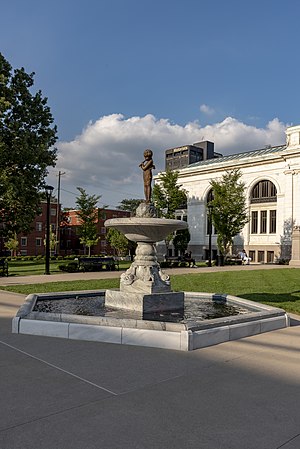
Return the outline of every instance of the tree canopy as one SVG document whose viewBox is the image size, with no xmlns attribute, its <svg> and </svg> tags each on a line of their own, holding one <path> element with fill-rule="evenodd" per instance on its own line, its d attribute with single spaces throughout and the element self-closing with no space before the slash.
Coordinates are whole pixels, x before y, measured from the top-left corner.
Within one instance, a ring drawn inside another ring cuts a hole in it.
<svg viewBox="0 0 300 449">
<path fill-rule="evenodd" d="M 237 168 L 236 170 L 227 171 L 220 180 L 213 180 L 210 182 L 213 192 L 213 198 L 210 202 L 211 210 L 211 219 L 217 233 L 217 243 L 221 254 L 226 255 L 229 251 L 230 246 L 232 245 L 233 239 L 243 228 L 245 224 L 249 221 L 246 205 L 245 192 L 245 187 L 244 183 L 240 181 L 241 173 Z"/>
<path fill-rule="evenodd" d="M 187 196 L 186 192 L 178 183 L 178 179 L 179 173 L 176 171 L 168 171 L 161 174 L 157 183 L 153 186 L 152 198 L 155 206 L 158 212 L 159 216 L 166 218 L 175 218 L 175 210 L 182 208 L 186 208 Z"/>
<path fill-rule="evenodd" d="M 56 150 L 53 146 L 57 139 L 57 129 L 53 122 L 53 118 L 47 103 L 47 98 L 43 97 L 40 90 L 34 94 L 30 91 L 34 83 L 34 73 L 27 74 L 23 68 L 14 70 L 0 52 L 0 211 L 1 227 L 0 231 L 2 235 L 11 236 L 21 231 L 26 232 L 30 230 L 31 223 L 39 211 L 40 203 L 40 192 L 44 185 L 49 166 L 55 167 L 56 157 Z"/>
<path fill-rule="evenodd" d="M 79 234 L 80 241 L 86 248 L 87 246 L 90 254 L 91 246 L 96 245 L 99 239 L 97 231 L 98 211 L 97 204 L 101 196 L 93 195 L 88 195 L 86 191 L 80 187 L 76 187 L 80 194 L 76 199 L 76 204 L 78 208 L 77 213 L 80 219 Z"/>
<path fill-rule="evenodd" d="M 187 250 L 190 239 L 190 234 L 188 229 L 182 229 L 184 230 L 180 230 L 176 231 L 176 233 L 173 239 L 173 243 L 174 247 L 181 255 L 185 253 Z"/>
<path fill-rule="evenodd" d="M 126 211 L 130 211 L 132 215 L 134 215 L 138 206 L 145 200 L 139 199 L 134 199 L 130 198 L 132 199 L 124 199 L 122 200 L 117 208 L 120 210 Z"/>
<path fill-rule="evenodd" d="M 118 256 L 125 256 L 128 254 L 130 241 L 125 237 L 125 235 L 116 229 L 112 228 L 109 228 L 106 237 L 111 246 L 117 251 Z"/>
</svg>

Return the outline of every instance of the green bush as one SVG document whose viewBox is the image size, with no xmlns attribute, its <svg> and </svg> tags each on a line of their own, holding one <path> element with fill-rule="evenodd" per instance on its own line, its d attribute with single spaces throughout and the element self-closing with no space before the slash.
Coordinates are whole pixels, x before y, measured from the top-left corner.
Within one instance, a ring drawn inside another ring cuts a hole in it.
<svg viewBox="0 0 300 449">
<path fill-rule="evenodd" d="M 59 270 L 67 272 L 77 272 L 78 270 L 78 264 L 75 262 L 71 262 L 67 264 L 62 264 L 58 266 Z"/>
<path fill-rule="evenodd" d="M 280 258 L 278 260 L 277 258 L 276 264 L 281 265 L 289 265 L 289 263 L 290 259 Z"/>
<path fill-rule="evenodd" d="M 65 258 L 63 259 L 68 260 L 73 260 L 77 257 L 79 256 L 73 255 L 67 255 L 63 257 Z"/>
<path fill-rule="evenodd" d="M 170 264 L 168 262 L 164 261 L 160 262 L 160 267 L 163 268 L 169 268 Z"/>
</svg>

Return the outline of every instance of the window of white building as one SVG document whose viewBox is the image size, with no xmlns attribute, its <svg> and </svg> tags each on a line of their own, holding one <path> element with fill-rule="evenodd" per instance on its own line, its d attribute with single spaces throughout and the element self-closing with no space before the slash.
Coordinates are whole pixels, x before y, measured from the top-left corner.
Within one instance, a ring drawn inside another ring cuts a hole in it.
<svg viewBox="0 0 300 449">
<path fill-rule="evenodd" d="M 274 205 L 277 201 L 277 191 L 275 186 L 272 182 L 267 180 L 264 180 L 257 183 L 253 188 L 251 193 L 250 202 L 250 216 L 251 220 L 250 224 L 251 234 L 258 234 L 276 233 L 276 209 L 274 209 Z"/>
</svg>

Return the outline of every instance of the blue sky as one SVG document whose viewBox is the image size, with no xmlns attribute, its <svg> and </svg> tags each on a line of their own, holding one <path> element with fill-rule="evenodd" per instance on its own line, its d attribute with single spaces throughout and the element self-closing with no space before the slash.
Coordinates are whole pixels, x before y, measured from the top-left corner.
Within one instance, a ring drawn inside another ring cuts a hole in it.
<svg viewBox="0 0 300 449">
<path fill-rule="evenodd" d="M 299 29 L 300 3 L 295 0 L 276 1 L 266 0 L 239 1 L 167 0 L 101 0 L 71 1 L 11 0 L 1 5 L 0 50 L 14 68 L 23 66 L 27 72 L 36 71 L 35 84 L 46 95 L 58 129 L 58 162 L 55 170 L 50 170 L 48 181 L 56 186 L 58 170 L 63 171 L 61 200 L 64 206 L 74 207 L 78 185 L 84 187 L 88 193 L 102 195 L 100 202 L 114 206 L 124 198 L 144 196 L 139 166 L 145 148 L 152 147 L 158 171 L 164 169 L 164 150 L 170 147 L 207 139 L 215 141 L 215 150 L 227 154 L 250 150 L 284 142 L 284 130 L 286 126 L 299 124 Z"/>
</svg>

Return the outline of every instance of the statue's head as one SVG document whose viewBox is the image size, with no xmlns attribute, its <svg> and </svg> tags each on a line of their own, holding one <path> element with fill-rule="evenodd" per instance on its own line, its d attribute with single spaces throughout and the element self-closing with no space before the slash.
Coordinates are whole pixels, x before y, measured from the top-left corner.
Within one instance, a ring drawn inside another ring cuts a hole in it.
<svg viewBox="0 0 300 449">
<path fill-rule="evenodd" d="M 153 154 L 152 150 L 148 149 L 147 148 L 144 152 L 144 158 L 148 160 L 152 158 Z"/>
</svg>

